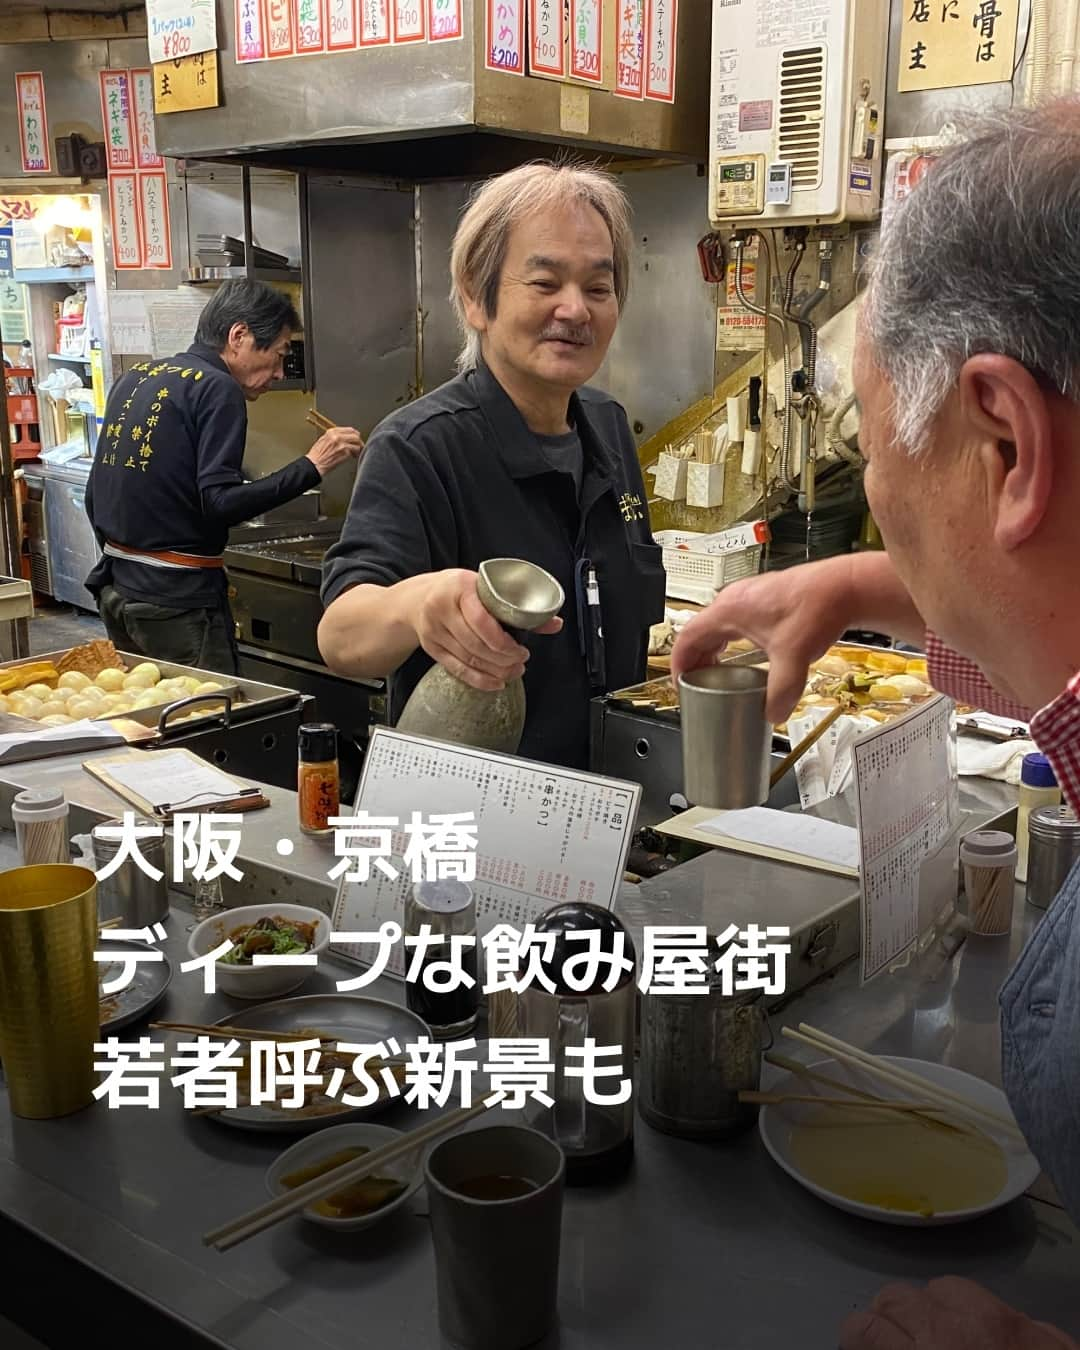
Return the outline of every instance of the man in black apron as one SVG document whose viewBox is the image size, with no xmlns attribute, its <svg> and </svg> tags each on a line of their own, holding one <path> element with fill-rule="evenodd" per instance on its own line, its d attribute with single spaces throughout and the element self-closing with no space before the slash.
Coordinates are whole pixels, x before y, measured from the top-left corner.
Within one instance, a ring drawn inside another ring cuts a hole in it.
<svg viewBox="0 0 1080 1350">
<path fill-rule="evenodd" d="M 109 637 L 121 651 L 224 673 L 237 673 L 237 654 L 222 557 L 230 528 L 291 500 L 317 485 L 328 471 L 360 453 L 364 443 L 352 428 L 332 428 L 303 456 L 267 477 L 247 483 L 242 472 L 247 426 L 246 403 L 254 401 L 281 379 L 292 336 L 302 324 L 289 299 L 266 284 L 240 279 L 223 283 L 202 313 L 192 347 L 168 360 L 141 362 L 117 381 L 110 394 L 86 494 L 86 509 L 104 554 L 85 582 L 96 600 Z"/>
<path fill-rule="evenodd" d="M 802 692 L 809 664 L 848 629 L 884 632 L 925 647 L 932 686 L 965 703 L 1029 722 L 1032 739 L 1051 762 L 1067 804 L 1080 811 L 1080 594 L 1076 582 L 1080 481 L 1080 266 L 1080 105 L 1064 102 L 989 118 L 941 156 L 889 218 L 862 311 L 854 368 L 867 496 L 888 552 L 839 558 L 737 583 L 687 626 L 673 650 L 673 677 L 708 662 L 730 638 L 747 636 L 765 647 L 770 659 L 768 715 L 775 722 L 786 717 Z M 1003 1085 L 1018 1125 L 1074 1222 L 1080 1222 L 1080 864 L 1031 934 L 999 994 Z M 1036 1295 L 1023 1313 L 945 1267 L 925 1289 L 893 1284 L 845 1323 L 839 1350 L 1077 1350 L 1071 1335 L 1040 1321 Z M 811 1339 L 832 1345 L 830 1328 Z"/>
</svg>

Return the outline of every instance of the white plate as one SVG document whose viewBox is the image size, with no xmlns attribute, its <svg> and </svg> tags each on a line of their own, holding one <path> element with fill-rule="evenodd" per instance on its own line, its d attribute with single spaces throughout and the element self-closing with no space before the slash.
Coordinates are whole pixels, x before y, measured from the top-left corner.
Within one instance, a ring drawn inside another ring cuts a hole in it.
<svg viewBox="0 0 1080 1350">
<path fill-rule="evenodd" d="M 801 1171 L 791 1154 L 791 1129 L 800 1121 L 829 1109 L 792 1103 L 762 1106 L 759 1116 L 759 1132 L 767 1150 L 782 1169 L 813 1194 L 840 1209 L 876 1221 L 907 1226 L 939 1226 L 973 1219 L 1003 1206 L 1022 1195 L 1036 1180 L 1041 1169 L 1032 1154 L 1021 1144 L 987 1126 L 985 1131 L 1004 1151 L 1008 1172 L 1001 1191 L 993 1200 L 981 1206 L 926 1215 L 863 1203 L 824 1188 Z M 893 1056 L 879 1056 L 886 1063 L 904 1068 L 969 1099 L 974 1103 L 1014 1120 L 1005 1093 L 987 1082 L 956 1069 L 936 1063 Z M 881 1093 L 881 1085 L 868 1075 L 830 1059 L 806 1066 L 866 1092 Z M 833 1095 L 825 1086 L 788 1074 L 769 1087 L 768 1092 Z M 918 1100 L 914 1093 L 908 1100 Z"/>
<path fill-rule="evenodd" d="M 333 1127 L 302 1140 L 281 1154 L 266 1172 L 266 1187 L 273 1198 L 288 1193 L 281 1184 L 280 1178 L 342 1150 L 353 1147 L 366 1147 L 373 1150 L 395 1142 L 404 1136 L 402 1131 L 371 1123 L 358 1123 Z M 376 1168 L 376 1175 L 393 1179 L 405 1184 L 405 1190 L 394 1199 L 368 1214 L 349 1218 L 336 1218 L 319 1214 L 309 1206 L 300 1212 L 304 1218 L 326 1227 L 340 1231 L 357 1231 L 378 1223 L 406 1203 L 422 1181 L 421 1165 L 424 1148 L 423 1144 L 410 1154 Z"/>
</svg>

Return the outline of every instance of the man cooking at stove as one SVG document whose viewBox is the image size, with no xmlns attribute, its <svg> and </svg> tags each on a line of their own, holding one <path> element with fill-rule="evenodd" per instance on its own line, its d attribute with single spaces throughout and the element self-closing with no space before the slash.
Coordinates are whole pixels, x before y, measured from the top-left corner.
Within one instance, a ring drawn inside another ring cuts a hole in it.
<svg viewBox="0 0 1080 1350">
<path fill-rule="evenodd" d="M 586 387 L 605 357 L 627 295 L 631 234 L 628 202 L 613 178 L 591 169 L 535 162 L 491 180 L 475 196 L 459 223 L 451 253 L 452 297 L 465 338 L 458 377 L 388 417 L 371 435 L 342 534 L 325 559 L 319 647 L 330 668 L 355 678 L 389 675 L 390 721 L 394 723 L 420 677 L 435 661 L 474 688 L 495 690 L 524 672 L 528 716 L 518 753 L 529 758 L 576 767 L 588 765 L 590 696 L 644 679 L 649 626 L 664 616 L 664 579 L 659 548 L 651 537 L 640 468 L 625 412 L 610 396 Z M 477 595 L 477 568 L 486 558 L 519 557 L 543 567 L 559 581 L 567 598 L 562 613 L 522 646 L 485 611 Z M 588 579 L 595 572 L 599 603 Z"/>
<path fill-rule="evenodd" d="M 237 672 L 237 654 L 222 557 L 230 528 L 295 498 L 318 484 L 331 469 L 360 454 L 364 444 L 355 429 L 337 427 L 325 433 L 306 454 L 269 476 L 248 483 L 242 473 L 247 427 L 246 402 L 254 402 L 283 376 L 283 362 L 301 322 L 290 300 L 267 284 L 240 279 L 224 282 L 201 314 L 193 346 L 168 360 L 140 363 L 118 380 L 111 391 L 86 492 L 86 509 L 104 554 L 85 582 L 96 600 L 109 637 L 120 650 L 224 673 Z"/>
</svg>

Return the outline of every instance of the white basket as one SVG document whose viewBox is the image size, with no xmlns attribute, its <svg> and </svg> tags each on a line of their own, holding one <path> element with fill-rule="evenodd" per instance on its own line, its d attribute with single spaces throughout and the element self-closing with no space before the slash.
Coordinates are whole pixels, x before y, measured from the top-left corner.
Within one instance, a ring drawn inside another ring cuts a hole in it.
<svg viewBox="0 0 1080 1350">
<path fill-rule="evenodd" d="M 662 548 L 663 563 L 667 576 L 667 595 L 674 597 L 707 604 L 720 589 L 736 580 L 756 574 L 760 568 L 761 545 L 757 544 L 720 554 L 695 551 L 692 543 L 702 537 L 701 533 L 669 530 L 655 533 L 654 538 Z"/>
</svg>

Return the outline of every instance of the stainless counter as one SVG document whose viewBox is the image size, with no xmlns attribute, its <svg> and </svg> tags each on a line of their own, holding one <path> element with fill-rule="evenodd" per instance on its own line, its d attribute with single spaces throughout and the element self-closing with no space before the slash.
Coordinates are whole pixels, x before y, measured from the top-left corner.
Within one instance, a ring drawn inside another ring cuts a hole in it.
<svg viewBox="0 0 1080 1350">
<path fill-rule="evenodd" d="M 153 1337 L 155 1346 L 223 1346 L 243 1350 L 422 1350 L 442 1345 L 437 1329 L 432 1255 L 421 1191 L 409 1210 L 368 1233 L 337 1236 L 294 1218 L 224 1255 L 202 1247 L 201 1233 L 265 1198 L 262 1174 L 290 1137 L 256 1135 L 186 1115 L 168 1088 L 161 1111 L 95 1106 L 66 1120 L 17 1121 L 0 1107 L 0 1230 L 9 1267 L 2 1312 L 48 1342 L 65 1346 L 87 1336 Z M 1016 1306 L 1080 1335 L 1080 1312 L 1073 1293 L 1080 1234 L 1059 1207 L 1028 1197 L 985 1219 L 955 1228 L 913 1230 L 868 1223 L 833 1210 L 803 1191 L 772 1164 L 754 1131 L 726 1144 L 691 1143 L 655 1133 L 638 1120 L 635 1172 L 616 1188 L 566 1193 L 558 1333 L 541 1350 L 780 1350 L 835 1350 L 837 1325 L 890 1279 L 922 1280 L 948 1272 L 976 1279 Z M 774 1027 L 804 1019 L 876 1051 L 939 1059 L 999 1081 L 995 991 L 1027 932 L 1042 916 L 1019 902 L 1012 938 L 970 940 L 932 979 L 916 968 L 859 990 L 852 966 L 801 995 L 773 1019 Z M 203 997 L 200 978 L 179 971 L 156 1017 L 209 1021 L 242 1007 L 222 996 Z M 166 949 L 176 964 L 184 958 L 188 917 L 176 901 Z M 331 991 L 337 963 L 327 960 L 298 993 Z M 381 1119 L 407 1129 L 418 1117 L 399 1105 Z M 401 986 L 384 979 L 372 992 L 399 1000 Z M 0 836 L 0 866 L 13 862 L 11 835 Z M 317 871 L 317 850 L 301 860 L 301 870 Z M 124 1037 L 160 1034 L 136 1025 Z M 738 858 L 731 854 L 732 884 L 737 886 Z"/>
</svg>

